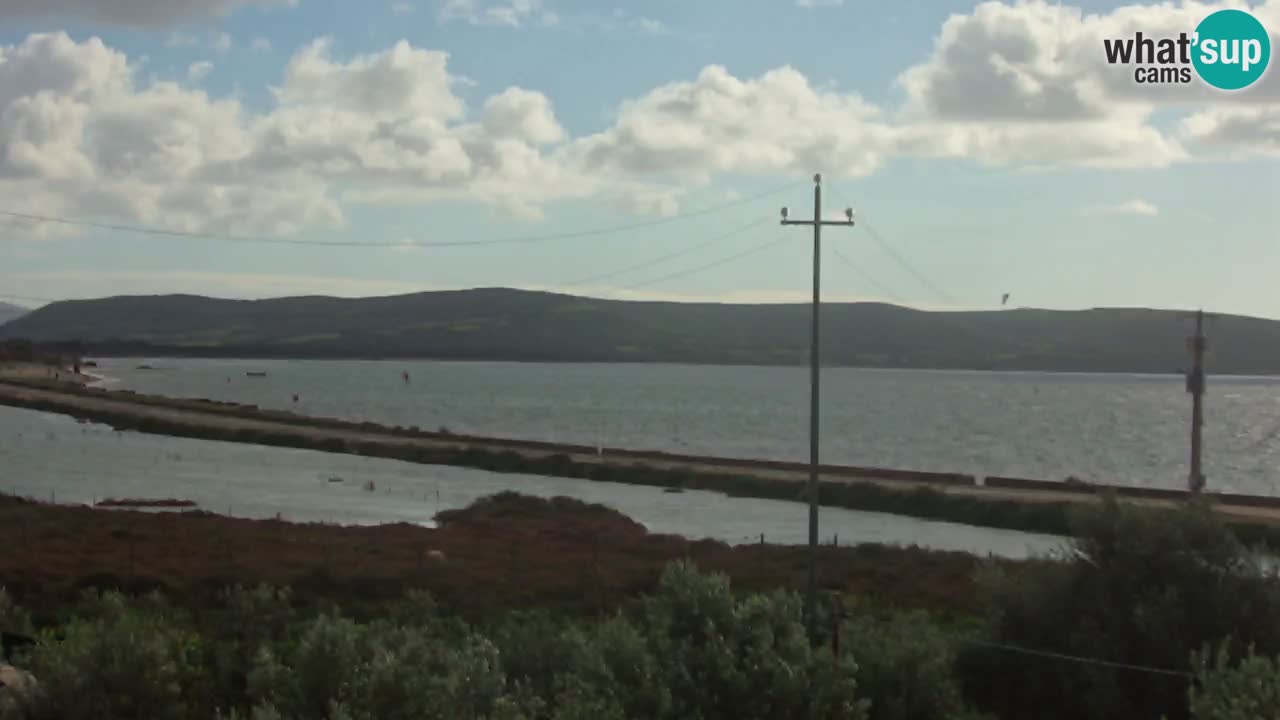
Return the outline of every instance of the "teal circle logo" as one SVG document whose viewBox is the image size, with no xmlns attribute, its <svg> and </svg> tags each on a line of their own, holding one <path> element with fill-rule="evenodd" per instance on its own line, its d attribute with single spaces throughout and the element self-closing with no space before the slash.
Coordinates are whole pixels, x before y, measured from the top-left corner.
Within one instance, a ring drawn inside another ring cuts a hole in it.
<svg viewBox="0 0 1280 720">
<path fill-rule="evenodd" d="M 1197 26 L 1193 64 L 1200 77 L 1208 84 L 1218 89 L 1231 91 L 1245 88 L 1256 82 L 1268 67 L 1271 50 L 1269 36 L 1264 26 L 1250 13 L 1234 9 L 1228 9 L 1211 13 Z"/>
</svg>

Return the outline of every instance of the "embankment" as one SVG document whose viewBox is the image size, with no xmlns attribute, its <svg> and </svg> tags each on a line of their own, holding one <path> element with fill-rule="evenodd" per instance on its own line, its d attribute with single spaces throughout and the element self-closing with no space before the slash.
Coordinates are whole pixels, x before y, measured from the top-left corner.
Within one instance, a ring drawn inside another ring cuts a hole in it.
<svg viewBox="0 0 1280 720">
<path fill-rule="evenodd" d="M 0 404 L 65 414 L 127 430 L 175 436 L 296 448 L 388 458 L 424 464 L 463 466 L 497 472 L 532 474 L 671 488 L 709 490 L 731 495 L 794 501 L 805 501 L 806 464 L 775 461 L 720 458 L 469 436 L 319 418 L 204 400 L 186 400 L 44 382 L 0 380 Z M 989 527 L 1055 534 L 1071 532 L 1071 508 L 1109 493 L 1159 509 L 1187 499 L 1184 493 L 994 478 L 980 484 L 971 476 L 836 466 L 822 466 L 821 503 L 826 506 L 889 513 Z M 1280 504 L 1269 498 L 1208 497 L 1247 540 L 1280 547 Z"/>
</svg>

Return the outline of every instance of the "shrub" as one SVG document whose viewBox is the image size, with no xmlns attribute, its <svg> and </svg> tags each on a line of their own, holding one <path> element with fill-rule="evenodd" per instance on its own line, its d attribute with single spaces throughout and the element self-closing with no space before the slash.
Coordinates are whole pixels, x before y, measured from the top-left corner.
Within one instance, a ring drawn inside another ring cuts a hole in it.
<svg viewBox="0 0 1280 720">
<path fill-rule="evenodd" d="M 1008 717 L 1070 718 L 1089 717 L 1165 717 L 1176 720 L 1188 717 L 1188 682 L 1175 672 L 1190 671 L 1191 653 L 1228 639 L 1226 653 L 1235 658 L 1249 641 L 1267 652 L 1280 652 L 1280 588 L 1205 505 L 1190 506 L 1177 513 L 1154 513 L 1108 500 L 1101 508 L 1081 513 L 1077 519 L 1077 540 L 1061 562 L 1041 562 L 1025 568 L 1015 579 L 996 573 L 982 581 L 989 612 L 985 631 L 989 639 L 1026 648 L 1173 671 L 1169 673 L 1141 671 L 977 648 L 965 654 L 962 665 L 967 692 L 986 707 Z"/>
<path fill-rule="evenodd" d="M 322 616 L 309 624 L 296 645 L 279 653 L 262 648 L 250 673 L 249 698 L 257 712 L 277 712 L 294 720 L 326 720 L 340 716 L 354 720 L 373 720 L 477 718 L 490 716 L 505 693 L 505 680 L 499 670 L 496 646 L 478 635 L 471 635 L 458 642 L 442 642 L 423 629 L 380 623 L 361 625 L 342 617 Z"/>
<path fill-rule="evenodd" d="M 1193 687 L 1190 698 L 1191 715 L 1196 720 L 1274 720 L 1280 717 L 1280 658 L 1257 657 L 1251 648 L 1238 664 L 1231 665 L 1229 653 L 1222 649 L 1211 664 L 1204 655 L 1197 657 L 1197 686 Z"/>
<path fill-rule="evenodd" d="M 869 701 L 869 720 L 955 720 L 967 712 L 955 671 L 956 648 L 954 640 L 921 612 L 882 618 L 864 615 L 843 625 L 841 647 L 857 660 L 857 680 L 860 691 Z"/>
<path fill-rule="evenodd" d="M 671 717 L 743 719 L 789 717 L 822 718 L 865 718 L 867 704 L 856 696 L 856 666 L 851 659 L 836 660 L 827 652 L 813 650 L 805 634 L 799 598 L 793 593 L 778 592 L 735 600 L 725 576 L 700 574 L 690 562 L 678 561 L 664 571 L 655 594 L 643 600 L 637 620 L 640 633 L 647 638 L 651 653 L 660 660 L 663 684 L 672 694 Z"/>
<path fill-rule="evenodd" d="M 198 682 L 198 637 L 173 625 L 163 614 L 129 607 L 121 595 L 110 593 L 100 597 L 94 618 L 73 620 L 63 628 L 62 638 L 47 634 L 31 655 L 30 666 L 39 683 L 33 717 L 63 720 L 95 720 L 106 717 L 143 717 L 155 720 L 186 720 L 208 711 L 187 694 Z"/>
</svg>

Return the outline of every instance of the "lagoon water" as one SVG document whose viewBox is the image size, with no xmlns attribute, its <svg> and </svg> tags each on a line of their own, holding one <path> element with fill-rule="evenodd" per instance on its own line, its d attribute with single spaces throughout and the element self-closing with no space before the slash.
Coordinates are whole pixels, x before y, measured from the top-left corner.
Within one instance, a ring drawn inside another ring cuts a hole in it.
<svg viewBox="0 0 1280 720">
<path fill-rule="evenodd" d="M 101 373 L 114 379 L 114 387 L 173 396 L 214 398 L 333 417 L 487 435 L 767 459 L 807 460 L 808 370 L 797 367 L 509 363 L 114 359 L 102 361 Z M 1058 480 L 1071 476 L 1098 482 L 1174 488 L 1185 486 L 1188 467 L 1190 398 L 1179 376 L 873 370 L 834 368 L 823 370 L 822 459 L 831 463 Z M 1280 494 L 1280 378 L 1210 378 L 1206 399 L 1205 470 L 1211 489 L 1259 494 Z M 267 377 L 246 377 L 249 372 L 267 372 Z"/>
<path fill-rule="evenodd" d="M 805 368 L 506 363 L 134 359 L 104 359 L 97 370 L 109 387 L 180 397 L 204 397 L 334 417 L 486 435 L 731 456 L 797 460 L 807 459 L 808 377 Z M 658 532 L 735 542 L 805 543 L 807 512 L 803 504 L 727 497 L 701 491 L 670 495 L 653 488 L 410 464 L 396 461 L 128 433 L 48 414 L 0 407 L 0 490 L 61 502 L 90 502 L 107 497 L 174 497 L 195 500 L 203 509 L 240 516 L 361 524 L 399 521 L 430 524 L 435 513 L 509 488 L 540 496 L 564 495 L 610 505 Z M 823 461 L 835 463 L 1052 479 L 1074 476 L 1093 481 L 1176 488 L 1185 484 L 1189 399 L 1179 376 L 1153 376 L 826 369 L 823 376 Z M 1206 470 L 1211 488 L 1275 495 L 1280 472 L 1280 378 L 1211 378 L 1205 426 Z M 825 508 L 820 531 L 824 541 L 893 543 L 1016 557 L 1045 552 L 1061 544 L 1060 538 Z"/>
<path fill-rule="evenodd" d="M 0 491 L 62 503 L 92 503 L 109 497 L 176 498 L 193 500 L 204 510 L 251 518 L 281 517 L 289 521 L 358 524 L 401 522 L 431 525 L 436 511 L 467 506 L 476 499 L 508 489 L 543 497 L 562 495 L 609 505 L 657 532 L 736 543 L 757 542 L 762 532 L 770 543 L 797 544 L 807 542 L 807 508 L 804 504 L 730 497 L 705 492 L 665 493 L 656 488 L 412 464 L 390 460 L 114 431 L 105 425 L 79 423 L 66 416 L 0 407 Z M 822 510 L 821 527 L 824 542 L 905 544 L 1017 558 L 1045 553 L 1061 545 L 1060 538 L 828 508 Z M 362 489 L 366 482 L 374 482 L 373 492 Z"/>
</svg>

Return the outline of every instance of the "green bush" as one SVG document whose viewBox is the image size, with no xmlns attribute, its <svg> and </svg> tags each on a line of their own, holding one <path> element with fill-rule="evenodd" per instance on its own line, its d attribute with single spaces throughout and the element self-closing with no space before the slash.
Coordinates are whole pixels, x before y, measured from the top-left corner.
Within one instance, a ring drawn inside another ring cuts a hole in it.
<svg viewBox="0 0 1280 720">
<path fill-rule="evenodd" d="M 90 619 L 76 619 L 67 624 L 58 635 L 47 634 L 31 654 L 30 667 L 39 683 L 32 717 L 62 720 L 99 720 L 103 718 L 149 718 L 153 720 L 187 720 L 207 711 L 190 691 L 200 685 L 200 639 L 192 633 L 171 623 L 162 613 L 130 607 L 121 595 L 110 593 L 100 597 Z"/>
<path fill-rule="evenodd" d="M 647 638 L 651 652 L 659 659 L 663 680 L 672 697 L 671 718 L 737 719 L 793 717 L 816 718 L 866 718 L 866 703 L 856 695 L 856 664 L 850 659 L 837 660 L 828 652 L 812 648 L 804 632 L 800 600 L 795 594 L 780 592 L 735 599 L 726 576 L 700 574 L 692 564 L 679 560 L 664 571 L 655 594 L 643 600 L 637 620 L 640 633 Z"/>
<path fill-rule="evenodd" d="M 33 717 L 71 720 L 126 717 L 239 720 L 401 720 L 417 719 L 556 720 L 774 718 L 865 718 L 866 703 L 857 696 L 856 664 L 811 648 L 804 634 L 798 598 L 788 593 L 735 597 L 725 577 L 700 574 L 691 564 L 679 563 L 667 568 L 653 596 L 639 599 L 614 617 L 598 620 L 537 613 L 512 613 L 480 629 L 443 615 L 428 595 L 416 594 L 385 606 L 371 622 L 360 622 L 331 609 L 299 610 L 286 590 L 233 588 L 221 594 L 216 607 L 192 611 L 171 606 L 156 595 L 130 600 L 118 594 L 89 595 L 71 620 L 41 634 L 42 642 L 30 655 L 30 666 L 38 680 Z M 0 617 L 24 617 L 0 592 Z"/>
<path fill-rule="evenodd" d="M 861 616 L 842 625 L 841 647 L 858 661 L 857 679 L 860 690 L 869 701 L 869 720 L 954 720 L 968 713 L 955 671 L 956 640 L 921 612 L 887 617 Z"/>
<path fill-rule="evenodd" d="M 1280 720 L 1280 658 L 1257 657 L 1251 648 L 1240 662 L 1232 665 L 1228 651 L 1221 650 L 1210 664 L 1204 656 L 1197 658 L 1197 685 L 1191 690 L 1190 705 L 1192 717 L 1197 720 Z"/>
<path fill-rule="evenodd" d="M 1177 513 L 1155 513 L 1109 501 L 1100 509 L 1080 512 L 1075 534 L 1079 538 L 1059 562 L 1039 562 L 1026 568 L 1015 578 L 994 574 L 982 581 L 988 613 L 985 631 L 988 639 L 1025 648 L 1170 671 L 1162 673 L 1075 662 L 977 647 L 963 655 L 962 668 L 967 694 L 1003 717 L 1074 718 L 1089 717 L 1166 718 L 1178 720 L 1188 717 L 1188 681 L 1177 672 L 1190 672 L 1192 653 L 1224 641 L 1232 658 L 1240 655 L 1249 641 L 1268 653 L 1280 652 L 1280 587 L 1205 505 L 1192 505 Z"/>
<path fill-rule="evenodd" d="M 261 649 L 250 673 L 248 699 L 258 713 L 276 712 L 292 720 L 318 720 L 341 717 L 359 720 L 461 719 L 490 717 L 507 687 L 500 671 L 496 646 L 479 636 L 470 636 L 460 643 L 443 643 L 423 629 L 380 623 L 361 625 L 342 617 L 320 616 L 308 626 L 295 646 L 279 653 Z"/>
</svg>

